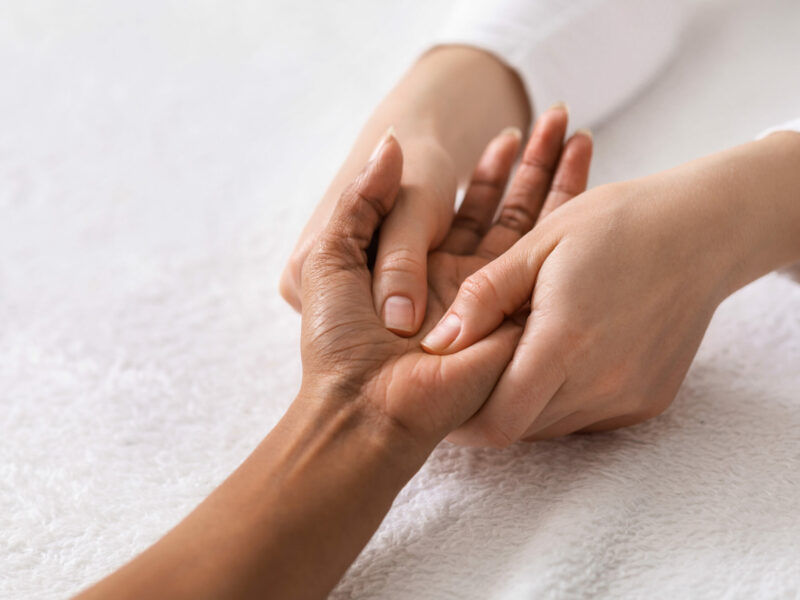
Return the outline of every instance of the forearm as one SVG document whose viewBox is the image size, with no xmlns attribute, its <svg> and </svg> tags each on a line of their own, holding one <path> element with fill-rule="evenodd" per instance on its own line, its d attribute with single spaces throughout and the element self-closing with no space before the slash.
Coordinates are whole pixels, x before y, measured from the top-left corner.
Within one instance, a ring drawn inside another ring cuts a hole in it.
<svg viewBox="0 0 800 600">
<path fill-rule="evenodd" d="M 719 184 L 726 191 L 728 205 L 725 215 L 730 221 L 731 275 L 729 281 L 729 291 L 733 291 L 774 270 L 800 260 L 800 133 L 781 132 L 760 140 L 737 147 L 715 158 L 716 172 L 709 185 Z"/>
<path fill-rule="evenodd" d="M 83 594 L 80 598 L 322 598 L 336 583 L 378 527 L 397 494 L 423 462 L 432 446 L 424 448 L 395 425 L 362 408 L 359 402 L 312 398 L 300 395 L 277 426 L 238 469 L 219 488 L 168 535 L 129 564 Z"/>
<path fill-rule="evenodd" d="M 707 261 L 715 277 L 721 274 L 719 300 L 758 278 L 776 269 L 800 260 L 800 133 L 780 132 L 762 139 L 719 152 L 646 179 L 657 182 L 668 181 L 671 193 L 666 199 L 665 218 L 673 219 L 673 226 L 689 232 L 690 237 L 701 241 L 694 249 L 694 260 Z"/>
</svg>

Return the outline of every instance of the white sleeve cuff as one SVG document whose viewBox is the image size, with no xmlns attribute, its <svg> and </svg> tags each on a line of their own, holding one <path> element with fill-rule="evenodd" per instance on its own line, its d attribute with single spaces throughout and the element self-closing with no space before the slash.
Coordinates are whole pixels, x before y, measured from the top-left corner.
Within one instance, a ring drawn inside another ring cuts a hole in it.
<svg viewBox="0 0 800 600">
<path fill-rule="evenodd" d="M 761 139 L 773 133 L 780 131 L 793 131 L 800 132 L 800 119 L 794 119 L 796 120 L 789 121 L 777 126 L 772 127 L 764 131 L 758 135 L 757 139 Z"/>
</svg>

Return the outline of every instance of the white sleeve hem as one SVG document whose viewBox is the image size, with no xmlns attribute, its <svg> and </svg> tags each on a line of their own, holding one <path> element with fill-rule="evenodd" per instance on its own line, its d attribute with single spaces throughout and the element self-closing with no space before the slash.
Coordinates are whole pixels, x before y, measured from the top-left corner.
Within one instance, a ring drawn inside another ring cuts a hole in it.
<svg viewBox="0 0 800 600">
<path fill-rule="evenodd" d="M 771 127 L 761 133 L 757 137 L 757 139 L 761 139 L 773 133 L 781 131 L 791 131 L 800 132 L 800 119 L 795 119 L 773 127 Z"/>
</svg>

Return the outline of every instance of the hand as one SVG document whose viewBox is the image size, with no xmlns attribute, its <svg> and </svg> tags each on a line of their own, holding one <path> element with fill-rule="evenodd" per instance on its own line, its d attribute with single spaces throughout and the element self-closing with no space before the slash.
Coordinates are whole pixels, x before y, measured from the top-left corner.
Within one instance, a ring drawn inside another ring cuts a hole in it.
<svg viewBox="0 0 800 600">
<path fill-rule="evenodd" d="M 711 158 L 636 181 L 599 187 L 582 195 L 543 222 L 506 253 L 468 278 L 441 323 L 422 343 L 430 352 L 453 353 L 468 347 L 528 303 L 532 310 L 513 358 L 482 409 L 448 439 L 462 444 L 503 446 L 519 439 L 544 439 L 581 431 L 600 431 L 633 424 L 660 414 L 672 401 L 688 369 L 716 307 L 734 288 L 765 272 L 760 266 L 744 277 L 740 273 L 745 267 L 762 260 L 764 241 L 742 224 L 761 221 L 769 211 L 755 208 L 738 190 L 757 198 L 765 181 L 777 189 L 781 180 L 753 150 L 734 150 L 722 157 Z M 762 228 L 769 240 L 778 239 L 774 223 Z M 791 162 L 782 158 L 782 176 L 785 181 Z"/>
<path fill-rule="evenodd" d="M 345 191 L 302 269 L 302 300 L 303 310 L 301 351 L 303 360 L 303 382 L 301 394 L 306 396 L 348 398 L 348 402 L 361 402 L 368 411 L 397 425 L 425 445 L 435 444 L 451 430 L 475 412 L 490 391 L 512 353 L 521 329 L 510 322 L 466 351 L 446 357 L 424 354 L 416 340 L 399 337 L 385 328 L 374 308 L 372 297 L 372 277 L 367 267 L 366 251 L 376 229 L 390 214 L 400 190 L 403 161 L 399 142 L 389 133 L 381 142 L 373 157 L 356 181 Z"/>
<path fill-rule="evenodd" d="M 396 129 L 396 136 L 402 143 L 405 158 L 400 191 L 393 210 L 383 225 L 374 270 L 373 292 L 376 308 L 386 327 L 400 335 L 408 336 L 418 331 L 424 319 L 427 293 L 426 273 L 428 253 L 440 244 L 450 229 L 457 182 L 465 182 L 491 135 L 506 125 L 526 126 L 529 118 L 527 98 L 519 80 L 512 70 L 488 53 L 468 47 L 439 47 L 425 54 L 381 103 L 360 134 L 351 152 L 303 231 L 281 279 L 281 294 L 296 309 L 301 310 L 301 270 L 310 250 L 327 222 L 342 191 L 355 178 L 381 134 L 392 124 Z"/>
<path fill-rule="evenodd" d="M 424 318 L 427 293 L 426 276 L 426 261 L 429 250 L 439 245 L 449 228 L 457 185 L 453 163 L 448 154 L 433 137 L 421 139 L 412 137 L 404 144 L 403 151 L 405 157 L 400 189 L 391 212 L 381 226 L 381 239 L 373 269 L 374 279 L 372 284 L 375 303 L 387 328 L 401 335 L 411 335 L 418 330 Z M 282 277 L 281 290 L 285 298 L 299 310 L 301 268 L 318 235 L 327 223 L 335 202 L 328 196 L 322 202 L 307 225 Z"/>
<path fill-rule="evenodd" d="M 389 135 L 354 186 L 344 194 L 317 247 L 310 253 L 303 270 L 303 337 L 304 389 L 334 389 L 344 391 L 335 395 L 361 399 L 382 415 L 423 439 L 436 442 L 472 415 L 486 398 L 512 354 L 521 329 L 511 321 L 474 346 L 451 356 L 432 356 L 421 351 L 418 338 L 404 339 L 384 329 L 372 303 L 365 251 L 380 220 L 390 212 L 392 201 L 400 188 L 401 155 L 398 143 Z M 535 219 L 552 211 L 585 188 L 591 154 L 591 138 L 579 132 L 561 148 L 567 124 L 566 111 L 560 107 L 546 112 L 538 122 L 497 221 L 491 225 L 519 146 L 519 136 L 505 131 L 491 142 L 480 160 L 467 194 L 441 250 L 429 256 L 428 275 L 430 286 L 425 330 L 435 323 L 455 295 L 462 280 L 508 248 L 533 226 Z"/>
<path fill-rule="evenodd" d="M 462 282 L 473 273 L 510 248 L 536 224 L 558 208 L 586 189 L 592 152 L 592 137 L 586 130 L 580 130 L 564 144 L 568 118 L 565 105 L 556 105 L 543 113 L 536 123 L 516 174 L 496 220 L 494 216 L 505 192 L 506 184 L 519 148 L 520 136 L 513 131 L 505 130 L 489 144 L 475 170 L 461 206 L 453 222 L 450 232 L 441 246 L 428 257 L 429 300 L 424 331 L 429 331 L 454 299 Z"/>
</svg>

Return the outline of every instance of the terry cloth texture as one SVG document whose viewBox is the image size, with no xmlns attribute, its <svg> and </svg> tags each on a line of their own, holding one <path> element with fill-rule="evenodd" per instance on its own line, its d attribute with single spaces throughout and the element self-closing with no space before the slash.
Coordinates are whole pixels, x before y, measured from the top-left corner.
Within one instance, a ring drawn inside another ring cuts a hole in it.
<svg viewBox="0 0 800 600">
<path fill-rule="evenodd" d="M 130 559 L 169 529 L 234 469 L 278 419 L 299 388 L 298 317 L 278 298 L 277 280 L 297 235 L 370 110 L 439 29 L 449 6 L 441 0 L 413 4 L 380 2 L 199 2 L 183 7 L 155 0 L 72 3 L 23 0 L 5 3 L 0 25 L 0 598 L 64 598 Z M 796 598 L 800 584 L 800 285 L 773 274 L 740 291 L 721 306 L 675 403 L 661 418 L 624 431 L 493 450 L 471 450 L 443 444 L 400 495 L 385 522 L 331 597 L 345 599 Z M 653 84 L 597 130 L 592 185 L 646 174 L 749 139 L 766 127 L 797 117 L 800 95 L 800 4 L 793 0 L 713 3 L 690 29 L 677 56 Z"/>
</svg>

